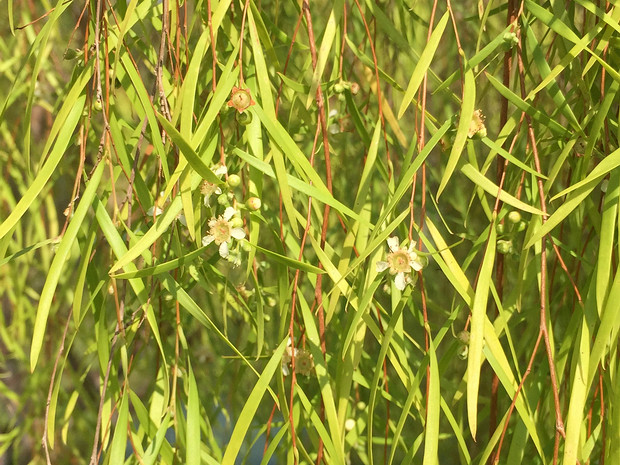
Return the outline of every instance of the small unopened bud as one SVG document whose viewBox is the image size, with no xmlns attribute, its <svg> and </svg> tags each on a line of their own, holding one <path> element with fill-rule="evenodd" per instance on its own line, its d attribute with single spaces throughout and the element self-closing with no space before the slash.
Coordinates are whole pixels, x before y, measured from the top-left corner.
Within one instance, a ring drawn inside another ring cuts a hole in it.
<svg viewBox="0 0 620 465">
<path fill-rule="evenodd" d="M 251 197 L 246 201 L 246 205 L 250 210 L 255 211 L 259 210 L 261 208 L 262 204 L 261 200 L 257 197 Z"/>
<path fill-rule="evenodd" d="M 518 211 L 514 210 L 508 214 L 508 219 L 511 223 L 516 224 L 520 222 L 521 220 L 521 215 Z"/>
<path fill-rule="evenodd" d="M 231 227 L 235 228 L 239 228 L 243 226 L 243 221 L 241 218 L 237 217 L 233 217 L 230 221 L 230 223 Z"/>
<path fill-rule="evenodd" d="M 219 205 L 228 205 L 229 201 L 228 196 L 226 193 L 223 193 L 218 196 L 217 201 Z"/>
<path fill-rule="evenodd" d="M 241 177 L 235 174 L 230 174 L 232 175 L 229 175 L 227 182 L 229 186 L 234 187 L 236 187 L 240 185 L 241 183 Z"/>
<path fill-rule="evenodd" d="M 352 95 L 356 95 L 358 94 L 360 89 L 360 85 L 356 82 L 352 82 L 350 88 L 351 93 Z"/>
<path fill-rule="evenodd" d="M 356 423 L 354 419 L 350 418 L 348 418 L 345 422 L 344 427 L 347 432 L 353 430 L 355 427 Z"/>
</svg>

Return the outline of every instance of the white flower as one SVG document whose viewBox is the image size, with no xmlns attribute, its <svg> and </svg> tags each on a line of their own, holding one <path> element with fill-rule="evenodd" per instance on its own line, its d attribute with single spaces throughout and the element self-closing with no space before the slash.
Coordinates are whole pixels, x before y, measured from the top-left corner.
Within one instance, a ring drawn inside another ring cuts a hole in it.
<svg viewBox="0 0 620 465">
<path fill-rule="evenodd" d="M 222 192 L 221 188 L 217 185 L 210 182 L 204 179 L 200 186 L 200 190 L 204 197 L 204 205 L 208 207 L 210 206 L 209 201 L 209 197 L 214 194 L 220 195 Z M 227 173 L 227 167 L 219 162 L 218 164 L 211 167 L 211 171 L 219 178 L 220 178 Z"/>
<path fill-rule="evenodd" d="M 388 269 L 390 274 L 395 276 L 394 280 L 396 288 L 402 291 L 411 281 L 410 273 L 413 271 L 419 271 L 424 267 L 415 250 L 416 243 L 412 241 L 407 248 L 400 245 L 398 237 L 391 237 L 386 240 L 390 250 L 391 251 L 387 254 L 386 261 L 378 261 L 376 265 L 377 272 L 382 272 Z"/>
<path fill-rule="evenodd" d="M 203 246 L 206 246 L 213 242 L 219 246 L 219 253 L 222 258 L 227 258 L 229 254 L 229 245 L 232 241 L 233 238 L 239 240 L 245 238 L 245 233 L 241 227 L 233 227 L 230 220 L 238 212 L 232 207 L 228 207 L 223 214 L 217 218 L 213 218 L 208 222 L 209 230 L 207 235 L 202 238 L 202 242 Z"/>
</svg>

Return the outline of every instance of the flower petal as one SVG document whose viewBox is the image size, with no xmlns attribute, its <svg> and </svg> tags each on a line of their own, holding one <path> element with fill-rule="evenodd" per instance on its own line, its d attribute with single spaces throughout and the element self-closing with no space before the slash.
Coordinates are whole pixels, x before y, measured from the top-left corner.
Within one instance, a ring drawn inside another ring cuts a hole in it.
<svg viewBox="0 0 620 465">
<path fill-rule="evenodd" d="M 405 279 L 405 274 L 401 272 L 397 274 L 394 280 L 395 285 L 398 290 L 402 291 L 405 289 L 407 282 L 406 277 Z"/>
<path fill-rule="evenodd" d="M 227 167 L 224 165 L 220 163 L 218 163 L 218 164 L 211 168 L 211 169 L 216 176 L 220 177 L 225 174 L 227 173 Z"/>
<path fill-rule="evenodd" d="M 230 233 L 233 238 L 240 240 L 245 238 L 245 233 L 243 229 L 241 228 L 233 228 Z"/>
<path fill-rule="evenodd" d="M 161 208 L 157 207 L 152 207 L 148 209 L 147 214 L 147 215 L 152 217 L 153 215 L 153 213 L 156 217 L 163 213 L 163 211 Z"/>
<path fill-rule="evenodd" d="M 382 272 L 386 270 L 389 266 L 388 262 L 384 261 L 378 261 L 376 264 L 376 271 L 378 272 Z"/>
<path fill-rule="evenodd" d="M 416 271 L 420 271 L 424 268 L 423 267 L 422 263 L 417 260 L 415 260 L 410 263 L 411 267 Z"/>
<path fill-rule="evenodd" d="M 224 243 L 220 244 L 219 251 L 220 256 L 223 258 L 227 258 L 229 254 L 229 250 L 228 243 L 226 242 L 222 242 Z"/>
<path fill-rule="evenodd" d="M 236 212 L 236 210 L 232 207 L 227 207 L 223 215 L 222 215 L 225 220 L 227 221 L 231 219 L 234 215 Z"/>
<path fill-rule="evenodd" d="M 205 246 L 206 246 L 213 242 L 215 238 L 211 235 L 207 235 L 202 238 L 202 245 Z"/>
<path fill-rule="evenodd" d="M 387 239 L 387 243 L 391 252 L 395 252 L 395 251 L 399 250 L 399 241 L 398 237 L 394 236 Z"/>
</svg>

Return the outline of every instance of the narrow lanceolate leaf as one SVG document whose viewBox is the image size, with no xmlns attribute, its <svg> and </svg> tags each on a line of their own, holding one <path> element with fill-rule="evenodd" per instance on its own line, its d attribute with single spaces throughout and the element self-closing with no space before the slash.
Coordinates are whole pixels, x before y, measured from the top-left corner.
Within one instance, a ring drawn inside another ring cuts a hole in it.
<svg viewBox="0 0 620 465">
<path fill-rule="evenodd" d="M 472 69 L 468 69 L 465 73 L 463 92 L 463 97 L 457 131 L 447 164 L 438 189 L 437 198 L 439 198 L 442 192 L 448 183 L 456 167 L 461 154 L 468 140 L 468 136 L 474 111 L 476 92 L 474 75 Z"/>
<path fill-rule="evenodd" d="M 128 412 L 129 408 L 128 401 L 127 390 L 124 390 L 120 406 L 118 412 L 118 416 L 115 430 L 112 442 L 110 448 L 110 458 L 108 463 L 113 464 L 123 464 L 125 460 L 125 453 L 127 446 L 128 420 L 129 418 Z"/>
<path fill-rule="evenodd" d="M 497 197 L 499 192 L 499 198 L 505 203 L 523 211 L 539 215 L 545 214 L 539 209 L 529 205 L 513 196 L 504 190 L 500 190 L 498 186 L 481 173 L 472 164 L 466 164 L 461 170 L 470 180 L 490 194 Z"/>
<path fill-rule="evenodd" d="M 400 119 L 411 103 L 423 80 L 424 76 L 427 72 L 448 23 L 449 17 L 449 13 L 446 11 L 433 31 L 429 40 L 412 74 L 403 99 L 398 112 L 398 118 Z"/>
<path fill-rule="evenodd" d="M 570 400 L 566 422 L 566 436 L 563 460 L 563 465 L 575 465 L 577 461 L 584 410 L 586 399 L 589 391 L 587 381 L 590 352 L 589 339 L 590 341 L 590 334 L 585 316 L 582 318 L 581 331 L 581 337 L 579 342 L 579 346 L 574 349 L 574 357 L 578 358 L 575 365 L 574 376 L 572 382 Z"/>
<path fill-rule="evenodd" d="M 467 374 L 467 407 L 468 419 L 472 436 L 475 440 L 477 428 L 477 416 L 478 396 L 482 358 L 482 352 L 484 341 L 484 326 L 489 290 L 491 285 L 494 263 L 496 243 L 495 223 L 490 225 L 490 231 L 486 249 L 479 275 L 478 282 L 476 287 L 472 311 Z"/>
<path fill-rule="evenodd" d="M 258 408 L 262 398 L 277 370 L 281 367 L 282 357 L 287 345 L 287 340 L 285 338 L 274 352 L 251 392 L 238 418 L 227 446 L 222 461 L 222 465 L 234 465 L 238 454 L 247 432 L 253 420 L 255 413 Z"/>
<path fill-rule="evenodd" d="M 43 342 L 45 331 L 50 309 L 58 282 L 63 272 L 64 266 L 69 257 L 72 246 L 83 223 L 101 180 L 104 169 L 105 163 L 102 159 L 94 172 L 75 211 L 74 215 L 59 245 L 49 270 L 48 269 L 47 278 L 42 291 L 36 315 L 31 346 L 30 357 L 30 368 L 33 372 L 36 366 Z"/>
<path fill-rule="evenodd" d="M 138 242 L 121 256 L 114 266 L 110 269 L 109 273 L 112 274 L 116 271 L 126 266 L 139 256 L 147 249 L 166 231 L 170 225 L 176 218 L 182 207 L 181 197 L 177 196 L 157 219 L 154 224 Z"/>
<path fill-rule="evenodd" d="M 526 238 L 526 243 L 524 244 L 524 248 L 529 248 L 544 236 L 550 232 L 557 226 L 569 215 L 575 211 L 582 204 L 584 200 L 594 189 L 600 181 L 597 177 L 571 193 L 568 197 L 548 219 L 541 227 L 534 232 L 530 238 Z"/>
<path fill-rule="evenodd" d="M 614 249 L 615 235 L 617 224 L 616 220 L 617 216 L 618 203 L 620 196 L 620 172 L 616 170 L 610 176 L 608 187 L 605 194 L 601 217 L 600 235 L 597 266 L 596 271 L 596 302 L 599 315 L 601 315 L 602 311 L 610 285 L 612 277 L 612 258 Z"/>
<path fill-rule="evenodd" d="M 188 465 L 201 465 L 200 450 L 200 417 L 200 403 L 198 394 L 198 390 L 191 363 L 188 366 L 188 373 L 189 389 L 187 411 L 187 426 L 186 449 L 186 456 L 185 463 Z"/>
<path fill-rule="evenodd" d="M 438 458 L 439 426 L 441 403 L 439 368 L 434 345 L 432 337 L 429 337 L 429 354 L 430 358 L 429 362 L 430 370 L 428 402 L 426 416 L 424 454 L 423 465 L 436 465 Z"/>
<path fill-rule="evenodd" d="M 75 129 L 82 114 L 86 97 L 82 95 L 75 100 L 68 114 L 64 124 L 59 131 L 55 145 L 48 158 L 32 183 L 30 187 L 23 196 L 7 218 L 0 225 L 0 238 L 4 237 L 16 224 L 42 190 L 54 172 L 58 164 L 65 153 Z"/>
<path fill-rule="evenodd" d="M 160 114 L 157 113 L 158 120 L 166 132 L 178 147 L 185 158 L 192 168 L 206 180 L 211 183 L 221 185 L 223 183 L 201 159 L 191 147 L 190 145 L 168 120 Z"/>
</svg>

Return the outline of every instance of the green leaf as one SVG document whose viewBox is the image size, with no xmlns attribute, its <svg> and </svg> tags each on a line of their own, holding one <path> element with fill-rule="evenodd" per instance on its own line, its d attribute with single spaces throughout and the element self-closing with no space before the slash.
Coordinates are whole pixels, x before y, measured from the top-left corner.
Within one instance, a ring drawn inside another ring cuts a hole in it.
<svg viewBox="0 0 620 465">
<path fill-rule="evenodd" d="M 398 117 L 400 120 L 412 101 L 421 84 L 435 54 L 449 20 L 449 12 L 446 11 L 435 27 L 428 41 L 412 74 L 410 79 L 398 112 Z"/>
<path fill-rule="evenodd" d="M 117 418 L 115 431 L 110 448 L 110 456 L 108 463 L 113 464 L 123 464 L 125 461 L 125 453 L 127 445 L 128 422 L 129 418 L 128 412 L 129 408 L 126 388 L 123 392 Z"/>
<path fill-rule="evenodd" d="M 476 92 L 475 82 L 473 70 L 469 69 L 465 73 L 463 93 L 463 98 L 457 132 L 451 150 L 449 158 L 437 192 L 437 198 L 439 198 L 442 192 L 447 185 L 452 175 L 467 141 L 475 106 Z"/>
<path fill-rule="evenodd" d="M 55 144 L 47 159 L 29 188 L 9 215 L 0 225 L 0 239 L 4 237 L 17 223 L 43 189 L 58 165 L 71 141 L 72 135 L 82 114 L 83 107 L 86 99 L 85 95 L 77 96 L 75 100 L 70 100 L 66 101 L 64 106 L 70 109 L 66 119 L 60 130 Z"/>
<path fill-rule="evenodd" d="M 489 233 L 477 284 L 472 308 L 471 325 L 469 343 L 469 351 L 467 369 L 467 406 L 468 420 L 472 437 L 476 439 L 477 425 L 477 418 L 479 394 L 480 372 L 482 361 L 482 352 L 484 340 L 484 326 L 489 290 L 491 285 L 494 265 L 496 244 L 496 231 L 494 221 L 489 227 Z"/>
<path fill-rule="evenodd" d="M 281 366 L 282 357 L 287 345 L 287 339 L 284 339 L 275 350 L 256 383 L 253 388 L 243 408 L 240 413 L 225 451 L 222 461 L 222 465 L 234 465 L 238 454 L 247 432 L 254 417 L 256 411 L 263 396 L 276 372 Z"/>
<path fill-rule="evenodd" d="M 201 415 L 200 408 L 200 402 L 198 394 L 198 389 L 191 364 L 188 360 L 188 378 L 189 388 L 187 410 L 187 421 L 186 454 L 185 464 L 190 465 L 201 465 L 200 455 L 201 457 L 200 448 L 201 443 L 200 426 L 200 419 Z"/>
<path fill-rule="evenodd" d="M 298 260 L 285 256 L 281 255 L 277 253 L 246 241 L 247 244 L 258 250 L 264 254 L 268 257 L 281 264 L 289 268 L 298 269 L 307 273 L 317 274 L 317 275 L 326 273 L 326 271 L 307 263 L 298 261 Z"/>
<path fill-rule="evenodd" d="M 426 417 L 425 430 L 425 437 L 423 463 L 425 465 L 435 465 L 438 461 L 439 429 L 441 401 L 440 390 L 440 378 L 438 365 L 433 340 L 429 333 L 429 352 L 430 358 L 429 363 L 430 371 Z M 426 330 L 430 333 L 430 327 Z"/>
<path fill-rule="evenodd" d="M 73 217 L 58 247 L 53 261 L 48 271 L 46 280 L 40 297 L 36 315 L 30 353 L 30 366 L 31 372 L 35 369 L 43 343 L 46 327 L 51 305 L 56 292 L 56 288 L 66 262 L 69 258 L 71 249 L 86 215 L 91 205 L 102 177 L 106 162 L 102 160 L 95 170 L 74 213 Z"/>
<path fill-rule="evenodd" d="M 503 190 L 500 190 L 499 187 L 487 178 L 471 164 L 466 164 L 460 171 L 478 186 L 495 197 L 499 196 L 501 201 L 525 212 L 532 213 L 538 215 L 543 215 L 544 213 L 539 209 L 529 205 L 520 200 Z"/>
</svg>

